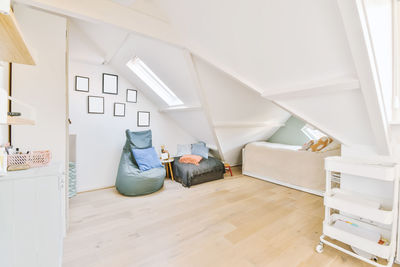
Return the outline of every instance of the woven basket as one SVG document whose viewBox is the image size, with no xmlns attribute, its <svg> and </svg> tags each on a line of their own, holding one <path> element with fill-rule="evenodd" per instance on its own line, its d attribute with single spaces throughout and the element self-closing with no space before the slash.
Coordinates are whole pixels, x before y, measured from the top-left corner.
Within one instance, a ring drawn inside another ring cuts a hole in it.
<svg viewBox="0 0 400 267">
<path fill-rule="evenodd" d="M 7 158 L 7 166 L 10 167 L 25 166 L 29 166 L 30 168 L 39 167 L 45 166 L 48 165 L 51 159 L 51 152 L 48 150 L 44 151 L 34 151 L 28 154 L 16 154 L 8 155 Z"/>
</svg>

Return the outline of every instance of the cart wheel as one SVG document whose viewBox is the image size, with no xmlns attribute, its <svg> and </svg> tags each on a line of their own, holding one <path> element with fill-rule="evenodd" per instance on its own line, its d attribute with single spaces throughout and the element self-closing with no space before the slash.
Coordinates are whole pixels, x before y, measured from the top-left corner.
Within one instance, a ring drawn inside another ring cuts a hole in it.
<svg viewBox="0 0 400 267">
<path fill-rule="evenodd" d="M 316 247 L 316 252 L 320 253 L 324 252 L 323 251 L 324 246 L 322 242 L 320 242 Z"/>
</svg>

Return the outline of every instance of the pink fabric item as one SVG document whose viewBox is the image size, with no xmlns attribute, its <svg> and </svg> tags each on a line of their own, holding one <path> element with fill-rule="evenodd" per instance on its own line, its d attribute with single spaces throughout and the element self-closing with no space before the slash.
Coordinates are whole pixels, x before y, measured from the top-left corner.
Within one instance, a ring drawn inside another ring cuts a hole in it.
<svg viewBox="0 0 400 267">
<path fill-rule="evenodd" d="M 202 159 L 202 157 L 198 155 L 183 155 L 179 160 L 180 163 L 185 163 L 190 164 L 199 165 L 199 163 Z"/>
</svg>

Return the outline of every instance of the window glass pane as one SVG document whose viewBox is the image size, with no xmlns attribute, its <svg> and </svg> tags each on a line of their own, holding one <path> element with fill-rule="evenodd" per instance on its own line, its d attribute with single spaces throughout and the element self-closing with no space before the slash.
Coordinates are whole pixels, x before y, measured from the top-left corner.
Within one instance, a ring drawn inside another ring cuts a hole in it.
<svg viewBox="0 0 400 267">
<path fill-rule="evenodd" d="M 316 139 L 320 139 L 322 137 L 326 136 L 325 134 L 318 130 L 311 127 L 312 126 L 306 125 L 301 129 L 304 134 L 309 138 L 314 140 Z"/>
<path fill-rule="evenodd" d="M 170 106 L 183 105 L 183 102 L 172 92 L 146 64 L 137 57 L 135 57 L 127 63 L 127 67 L 132 71 L 145 83 L 161 98 Z"/>
</svg>

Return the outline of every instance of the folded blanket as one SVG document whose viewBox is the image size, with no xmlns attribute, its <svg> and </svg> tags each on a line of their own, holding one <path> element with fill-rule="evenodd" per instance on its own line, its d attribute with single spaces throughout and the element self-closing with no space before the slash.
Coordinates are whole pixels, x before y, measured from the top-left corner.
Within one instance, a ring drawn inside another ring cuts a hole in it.
<svg viewBox="0 0 400 267">
<path fill-rule="evenodd" d="M 198 166 L 200 161 L 202 160 L 202 157 L 198 155 L 183 155 L 179 160 L 180 163 L 184 163 L 197 165 Z"/>
</svg>

